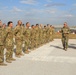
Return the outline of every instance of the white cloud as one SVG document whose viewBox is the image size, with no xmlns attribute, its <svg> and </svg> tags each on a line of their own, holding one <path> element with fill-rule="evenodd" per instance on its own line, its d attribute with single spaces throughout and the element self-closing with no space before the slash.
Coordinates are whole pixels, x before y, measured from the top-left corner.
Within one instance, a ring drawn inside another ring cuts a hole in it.
<svg viewBox="0 0 76 75">
<path fill-rule="evenodd" d="M 51 13 L 52 14 L 56 13 L 56 10 L 46 10 L 47 13 Z"/>
<path fill-rule="evenodd" d="M 16 12 L 22 12 L 22 10 L 16 7 L 13 7 L 13 10 L 11 11 Z"/>
<path fill-rule="evenodd" d="M 61 3 L 48 3 L 50 4 L 46 4 L 43 6 L 48 7 L 59 6 L 65 6 L 67 4 Z"/>
<path fill-rule="evenodd" d="M 22 0 L 19 2 L 25 4 L 29 4 L 33 5 L 37 3 L 37 1 L 35 0 Z"/>
<path fill-rule="evenodd" d="M 68 15 L 64 15 L 64 17 L 73 17 L 73 15 L 71 14 L 66 14 Z"/>
</svg>

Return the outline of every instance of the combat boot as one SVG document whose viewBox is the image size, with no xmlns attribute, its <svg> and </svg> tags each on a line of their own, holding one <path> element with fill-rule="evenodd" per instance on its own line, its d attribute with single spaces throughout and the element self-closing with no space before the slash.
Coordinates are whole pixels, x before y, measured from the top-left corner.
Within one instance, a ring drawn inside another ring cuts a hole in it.
<svg viewBox="0 0 76 75">
<path fill-rule="evenodd" d="M 24 54 L 22 53 L 19 54 L 22 56 L 24 56 Z"/>
<path fill-rule="evenodd" d="M 21 58 L 21 56 L 19 55 L 15 55 L 17 58 Z"/>
<path fill-rule="evenodd" d="M 29 54 L 29 51 L 27 50 L 23 53 L 28 54 Z"/>
<path fill-rule="evenodd" d="M 0 63 L 0 66 L 6 66 L 8 65 L 4 63 Z"/>
<path fill-rule="evenodd" d="M 12 63 L 10 59 L 9 61 L 7 58 L 6 62 L 8 63 Z"/>
<path fill-rule="evenodd" d="M 62 49 L 65 50 L 65 48 Z"/>
<path fill-rule="evenodd" d="M 65 51 L 67 51 L 67 48 L 65 48 Z"/>
<path fill-rule="evenodd" d="M 15 61 L 17 59 L 11 58 L 10 59 L 11 61 Z"/>
</svg>

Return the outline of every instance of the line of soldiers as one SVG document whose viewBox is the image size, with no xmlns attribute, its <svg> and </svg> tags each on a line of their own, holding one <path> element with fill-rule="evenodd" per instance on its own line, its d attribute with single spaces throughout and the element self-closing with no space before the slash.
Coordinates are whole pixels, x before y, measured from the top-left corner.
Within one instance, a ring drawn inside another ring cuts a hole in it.
<svg viewBox="0 0 76 75">
<path fill-rule="evenodd" d="M 8 65 L 4 63 L 4 59 L 7 63 L 12 63 L 10 62 L 17 60 L 13 58 L 13 54 L 15 51 L 15 56 L 19 58 L 22 56 L 24 56 L 24 54 L 29 54 L 30 52 L 31 51 L 49 42 L 54 40 L 54 28 L 53 26 L 48 24 L 47 26 L 42 27 L 42 24 L 38 25 L 40 24 L 32 25 L 30 28 L 30 24 L 28 21 L 25 26 L 23 25 L 21 20 L 18 21 L 16 27 L 13 28 L 13 22 L 11 21 L 9 21 L 7 25 L 9 26 L 5 27 L 5 23 L 3 26 L 1 19 L 0 22 L 0 65 Z M 4 56 L 4 51 L 6 47 L 5 59 Z M 16 45 L 16 50 L 14 50 L 14 46 Z M 21 46 L 24 45 L 24 47 Z"/>
</svg>

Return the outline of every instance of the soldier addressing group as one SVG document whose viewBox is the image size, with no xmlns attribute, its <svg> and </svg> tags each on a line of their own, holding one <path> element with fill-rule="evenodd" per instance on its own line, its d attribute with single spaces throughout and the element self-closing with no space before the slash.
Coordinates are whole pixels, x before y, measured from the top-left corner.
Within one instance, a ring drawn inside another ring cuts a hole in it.
<svg viewBox="0 0 76 75">
<path fill-rule="evenodd" d="M 62 40 L 63 48 L 66 52 L 67 51 L 68 45 L 69 35 L 70 31 L 69 27 L 68 27 L 66 22 L 65 22 L 63 27 L 60 32 L 62 33 Z"/>
</svg>

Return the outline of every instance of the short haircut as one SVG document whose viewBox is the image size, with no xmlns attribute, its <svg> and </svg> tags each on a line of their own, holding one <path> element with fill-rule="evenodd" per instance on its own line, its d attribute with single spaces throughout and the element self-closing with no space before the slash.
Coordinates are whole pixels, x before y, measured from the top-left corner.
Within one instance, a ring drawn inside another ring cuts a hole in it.
<svg viewBox="0 0 76 75">
<path fill-rule="evenodd" d="M 39 26 L 39 24 L 36 24 L 36 26 Z"/>
<path fill-rule="evenodd" d="M 26 23 L 26 24 L 27 25 L 29 22 Z"/>
<path fill-rule="evenodd" d="M 19 23 L 19 21 L 23 22 L 20 20 L 19 19 L 17 23 Z"/>
<path fill-rule="evenodd" d="M 8 22 L 8 27 L 10 23 L 14 23 L 11 21 Z"/>
<path fill-rule="evenodd" d="M 46 25 L 49 26 L 49 24 Z"/>
<path fill-rule="evenodd" d="M 31 25 L 32 28 L 34 25 Z"/>
<path fill-rule="evenodd" d="M 44 27 L 46 27 L 45 25 Z"/>
</svg>

